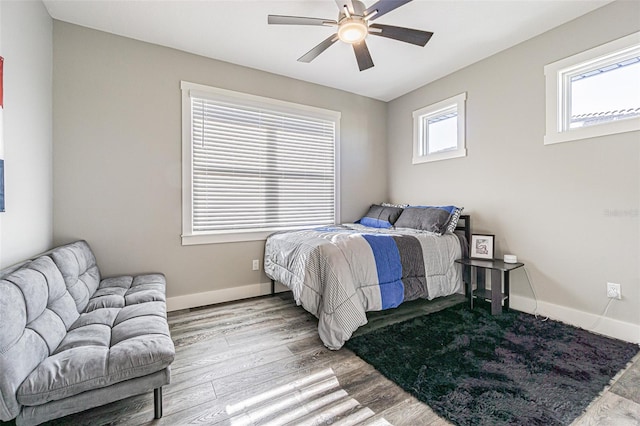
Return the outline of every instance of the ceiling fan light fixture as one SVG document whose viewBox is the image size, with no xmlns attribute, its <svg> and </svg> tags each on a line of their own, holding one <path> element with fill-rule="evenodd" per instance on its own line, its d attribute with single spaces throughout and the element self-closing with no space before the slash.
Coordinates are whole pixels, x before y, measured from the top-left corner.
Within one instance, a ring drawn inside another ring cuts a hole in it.
<svg viewBox="0 0 640 426">
<path fill-rule="evenodd" d="M 372 12 L 363 17 L 364 20 L 367 21 L 371 20 L 374 16 L 378 14 L 378 9 L 371 11 Z"/>
<path fill-rule="evenodd" d="M 338 36 L 340 40 L 347 43 L 352 44 L 358 43 L 365 39 L 368 33 L 368 26 L 364 21 L 356 19 L 351 19 L 341 23 L 338 30 Z"/>
<path fill-rule="evenodd" d="M 413 0 L 377 0 L 371 7 L 366 8 L 362 0 L 334 0 L 339 10 L 337 20 L 294 16 L 274 15 L 268 15 L 268 24 L 291 25 L 337 26 L 337 31 L 332 34 L 298 59 L 299 62 L 309 63 L 339 40 L 347 44 L 351 44 L 356 58 L 359 70 L 363 71 L 375 66 L 365 40 L 369 34 L 424 47 L 434 33 L 403 27 L 373 23 L 372 21 Z"/>
</svg>

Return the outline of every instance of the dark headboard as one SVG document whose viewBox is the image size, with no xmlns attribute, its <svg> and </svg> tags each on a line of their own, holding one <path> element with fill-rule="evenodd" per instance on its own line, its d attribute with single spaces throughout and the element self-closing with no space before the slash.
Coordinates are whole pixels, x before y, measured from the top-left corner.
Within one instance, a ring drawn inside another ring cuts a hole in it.
<svg viewBox="0 0 640 426">
<path fill-rule="evenodd" d="M 466 239 L 467 245 L 469 245 L 471 241 L 471 224 L 470 215 L 460 215 L 458 223 L 456 227 L 456 231 L 463 231 Z"/>
</svg>

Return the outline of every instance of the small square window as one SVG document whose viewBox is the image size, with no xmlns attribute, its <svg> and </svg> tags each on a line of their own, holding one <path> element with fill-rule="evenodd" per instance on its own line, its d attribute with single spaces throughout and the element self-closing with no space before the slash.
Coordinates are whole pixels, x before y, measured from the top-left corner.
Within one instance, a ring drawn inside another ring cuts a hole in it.
<svg viewBox="0 0 640 426">
<path fill-rule="evenodd" d="M 466 155 L 465 142 L 465 107 L 466 93 L 464 93 L 413 112 L 414 128 L 414 147 L 413 164 L 462 157 Z"/>
<path fill-rule="evenodd" d="M 545 66 L 546 90 L 546 109 L 547 116 L 545 144 L 550 144 L 632 131 L 640 130 L 640 33 L 633 34 Z"/>
</svg>

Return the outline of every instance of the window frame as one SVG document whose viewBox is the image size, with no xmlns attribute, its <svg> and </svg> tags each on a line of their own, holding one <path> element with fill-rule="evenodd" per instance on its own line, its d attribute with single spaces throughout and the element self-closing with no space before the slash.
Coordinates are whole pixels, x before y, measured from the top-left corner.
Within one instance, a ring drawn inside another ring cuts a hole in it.
<svg viewBox="0 0 640 426">
<path fill-rule="evenodd" d="M 438 161 L 462 157 L 466 157 L 466 110 L 466 101 L 467 95 L 465 92 L 413 111 L 413 153 L 412 164 L 418 164 L 429 162 Z M 430 154 L 428 152 L 428 132 L 425 125 L 432 118 L 443 115 L 453 109 L 457 111 L 457 145 L 455 149 L 437 152 Z"/>
<path fill-rule="evenodd" d="M 606 122 L 584 127 L 570 128 L 570 119 L 571 77 L 589 70 L 601 68 L 609 64 L 615 63 L 640 54 L 640 31 L 549 64 L 544 67 L 546 99 L 546 132 L 544 138 L 544 145 L 560 143 L 640 130 L 640 117 Z"/>
<path fill-rule="evenodd" d="M 182 105 L 182 245 L 208 244 L 266 240 L 267 236 L 276 231 L 300 229 L 305 227 L 278 227 L 249 230 L 244 229 L 200 232 L 193 232 L 193 204 L 192 195 L 193 191 L 192 124 L 191 93 L 196 97 L 235 104 L 241 106 L 266 109 L 270 111 L 304 116 L 333 121 L 335 125 L 334 146 L 334 223 L 340 223 L 340 112 L 259 96 L 204 85 L 181 80 Z"/>
</svg>

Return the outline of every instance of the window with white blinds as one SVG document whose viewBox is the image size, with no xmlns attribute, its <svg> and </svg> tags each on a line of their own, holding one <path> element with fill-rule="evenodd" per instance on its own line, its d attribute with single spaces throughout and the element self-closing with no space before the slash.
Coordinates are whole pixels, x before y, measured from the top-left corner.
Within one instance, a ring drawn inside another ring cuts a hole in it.
<svg viewBox="0 0 640 426">
<path fill-rule="evenodd" d="M 273 231 L 326 225 L 337 222 L 337 138 L 340 114 L 335 112 L 183 82 L 183 125 L 185 129 L 183 151 L 186 184 L 183 199 L 183 210 L 187 220 L 183 220 L 183 244 L 190 244 L 261 239 Z"/>
</svg>

